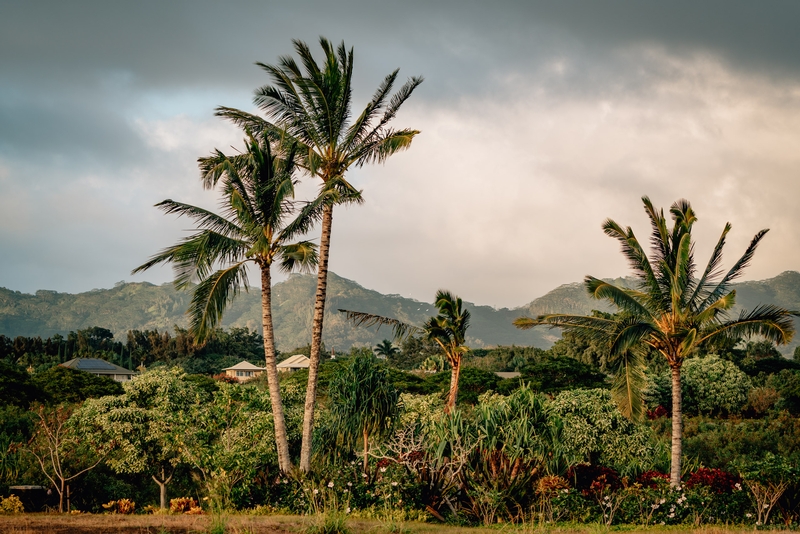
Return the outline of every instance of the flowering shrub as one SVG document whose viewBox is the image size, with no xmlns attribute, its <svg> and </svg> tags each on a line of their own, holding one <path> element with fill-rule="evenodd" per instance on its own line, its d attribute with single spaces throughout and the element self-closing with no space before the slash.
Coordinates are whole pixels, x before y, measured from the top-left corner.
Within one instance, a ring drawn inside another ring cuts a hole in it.
<svg viewBox="0 0 800 534">
<path fill-rule="evenodd" d="M 586 464 L 578 464 L 569 468 L 565 477 L 572 482 L 575 488 L 585 496 L 591 496 L 608 490 L 615 491 L 622 487 L 621 481 L 617 472 L 610 468 L 602 466 Z"/>
<path fill-rule="evenodd" d="M 120 499 L 115 501 L 113 500 L 101 506 L 107 510 L 111 513 L 122 514 L 133 514 L 135 510 L 135 503 L 129 499 Z"/>
<path fill-rule="evenodd" d="M 705 486 L 717 493 L 728 493 L 733 492 L 736 488 L 741 489 L 741 477 L 724 471 L 719 469 L 700 468 L 692 474 L 686 482 L 687 488 L 694 488 L 698 486 Z"/>
<path fill-rule="evenodd" d="M 8 497 L 0 497 L 0 514 L 15 514 L 24 512 L 24 507 L 20 499 L 15 495 L 11 495 Z"/>
<path fill-rule="evenodd" d="M 665 482 L 669 483 L 669 475 L 667 474 L 652 470 L 648 470 L 640 474 L 636 479 L 636 483 L 637 483 L 646 488 L 654 489 Z"/>
<path fill-rule="evenodd" d="M 200 508 L 197 501 L 190 497 L 182 497 L 178 498 L 170 499 L 170 513 L 187 513 L 185 514 L 199 513 L 195 510 L 200 510 Z"/>
</svg>

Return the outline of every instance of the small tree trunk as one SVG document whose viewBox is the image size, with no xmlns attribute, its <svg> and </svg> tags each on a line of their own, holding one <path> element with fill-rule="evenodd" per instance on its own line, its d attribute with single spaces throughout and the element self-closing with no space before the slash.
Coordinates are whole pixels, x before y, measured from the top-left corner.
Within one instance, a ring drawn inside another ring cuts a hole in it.
<svg viewBox="0 0 800 534">
<path fill-rule="evenodd" d="M 317 392 L 318 369 L 320 365 L 324 311 L 327 288 L 328 265 L 333 209 L 333 205 L 325 205 L 323 213 L 319 252 L 318 276 L 313 317 L 308 382 L 305 402 L 301 452 L 299 465 L 302 472 L 310 472 L 314 416 Z"/>
<path fill-rule="evenodd" d="M 363 431 L 363 441 L 364 445 L 363 462 L 364 474 L 368 474 L 369 470 L 368 461 L 368 439 L 369 435 L 366 426 Z"/>
<path fill-rule="evenodd" d="M 445 413 L 450 414 L 455 406 L 457 398 L 461 359 L 460 354 L 452 359 L 450 363 L 452 367 L 450 388 L 447 403 L 445 407 Z"/>
<path fill-rule="evenodd" d="M 59 513 L 63 513 L 64 511 L 64 503 L 65 487 L 65 483 L 63 479 L 63 477 L 60 482 L 60 487 L 58 488 L 59 496 Z"/>
<path fill-rule="evenodd" d="M 157 478 L 154 474 L 152 477 L 159 487 L 160 493 L 160 509 L 167 509 L 167 486 L 172 478 L 172 474 L 167 478 L 164 467 L 162 465 L 161 472 L 161 479 Z"/>
<path fill-rule="evenodd" d="M 682 435 L 682 410 L 681 406 L 682 400 L 680 369 L 680 364 L 671 367 L 672 389 L 672 421 L 671 444 L 671 460 L 670 485 L 674 487 L 680 485 L 681 477 Z"/>
<path fill-rule="evenodd" d="M 288 437 L 280 390 L 275 350 L 274 333 L 271 309 L 271 278 L 270 265 L 261 265 L 262 299 L 262 319 L 266 374 L 272 410 L 279 469 L 284 473 L 288 473 L 292 468 L 288 445 Z"/>
</svg>

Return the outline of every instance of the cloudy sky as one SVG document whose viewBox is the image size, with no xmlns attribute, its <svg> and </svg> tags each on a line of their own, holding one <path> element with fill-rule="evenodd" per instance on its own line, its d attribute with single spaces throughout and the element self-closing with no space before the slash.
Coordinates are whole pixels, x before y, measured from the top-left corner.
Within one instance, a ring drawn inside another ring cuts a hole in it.
<svg viewBox="0 0 800 534">
<path fill-rule="evenodd" d="M 763 279 L 800 267 L 800 32 L 800 2 L 625 2 L 621 1 L 499 2 L 319 2 L 167 2 L 5 1 L 0 3 L 0 286 L 25 292 L 46 288 L 69 293 L 108 287 L 121 280 L 161 283 L 172 280 L 169 268 L 131 277 L 130 270 L 185 234 L 189 223 L 164 215 L 151 206 L 166 197 L 215 208 L 216 196 L 200 188 L 195 160 L 217 147 L 241 146 L 241 132 L 213 117 L 214 108 L 221 105 L 253 110 L 252 92 L 268 80 L 254 62 L 272 63 L 292 51 L 291 39 L 306 40 L 316 50 L 319 35 L 355 48 L 355 111 L 359 111 L 383 77 L 399 66 L 402 78 L 420 74 L 426 79 L 399 113 L 394 125 L 422 130 L 409 151 L 393 156 L 386 164 L 351 171 L 350 178 L 363 192 L 366 205 L 336 211 L 330 269 L 369 288 L 430 301 L 437 288 L 448 288 L 473 303 L 517 307 L 561 284 L 580 280 L 586 274 L 607 277 L 628 274 L 616 244 L 599 229 L 607 216 L 633 227 L 643 239 L 649 232 L 640 199 L 645 194 L 665 209 L 678 198 L 689 198 L 698 213 L 697 253 L 706 258 L 726 220 L 733 224 L 726 253 L 729 266 L 759 229 L 771 228 L 745 278 Z M 312 180 L 303 191 L 310 196 L 316 185 Z"/>
</svg>

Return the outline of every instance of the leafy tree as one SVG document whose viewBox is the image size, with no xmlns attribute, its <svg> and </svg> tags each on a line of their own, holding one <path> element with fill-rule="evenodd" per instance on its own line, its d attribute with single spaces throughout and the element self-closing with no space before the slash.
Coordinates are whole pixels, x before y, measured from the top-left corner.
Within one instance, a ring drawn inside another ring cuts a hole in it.
<svg viewBox="0 0 800 534">
<path fill-rule="evenodd" d="M 390 380 L 386 367 L 380 364 L 372 354 L 363 354 L 350 358 L 347 364 L 332 378 L 328 392 L 330 403 L 331 418 L 338 435 L 338 442 L 352 450 L 358 441 L 363 442 L 363 461 L 364 473 L 368 472 L 369 439 L 386 435 L 398 413 L 399 393 Z"/>
<path fill-rule="evenodd" d="M 101 397 L 109 395 L 118 395 L 122 393 L 123 389 L 121 384 L 108 377 L 95 375 L 85 371 L 56 366 L 43 372 L 39 372 L 33 375 L 33 382 L 44 394 L 46 402 L 55 404 L 64 403 L 77 403 L 89 398 Z"/>
<path fill-rule="evenodd" d="M 767 340 L 760 341 L 752 341 L 748 342 L 745 348 L 745 356 L 754 360 L 760 360 L 770 358 L 782 358 L 782 356 L 776 348 L 774 342 Z"/>
<path fill-rule="evenodd" d="M 85 439 L 86 432 L 93 432 L 83 419 L 78 422 L 77 418 L 72 418 L 74 408 L 67 405 L 52 407 L 40 406 L 34 411 L 36 416 L 36 425 L 33 436 L 25 449 L 32 455 L 44 475 L 54 486 L 59 496 L 59 512 L 63 512 L 65 491 L 67 483 L 96 467 L 110 451 L 109 445 Z"/>
<path fill-rule="evenodd" d="M 674 227 L 669 228 L 663 212 L 655 209 L 648 197 L 643 197 L 643 203 L 651 224 L 652 260 L 648 257 L 630 227 L 624 229 L 610 218 L 602 225 L 605 233 L 619 241 L 637 279 L 637 287 L 629 290 L 590 276 L 585 279 L 586 289 L 592 297 L 607 300 L 622 313 L 612 318 L 556 314 L 542 315 L 534 319 L 525 317 L 516 320 L 514 324 L 522 329 L 547 324 L 603 343 L 608 351 L 608 360 L 616 366 L 616 379 L 612 390 L 624 413 L 630 417 L 641 417 L 643 410 L 641 391 L 644 381 L 642 360 L 645 350 L 654 349 L 665 357 L 671 372 L 673 406 L 672 429 L 671 485 L 680 484 L 682 431 L 680 374 L 683 362 L 704 343 L 716 337 L 738 337 L 757 335 L 776 343 L 788 343 L 794 334 L 793 312 L 771 305 L 763 305 L 732 320 L 727 319 L 727 311 L 734 306 L 736 293 L 730 286 L 749 263 L 766 230 L 757 233 L 742 256 L 727 273 L 720 268 L 723 247 L 731 225 L 726 225 L 705 269 L 698 278 L 695 268 L 691 230 L 697 218 L 688 201 L 680 200 L 670 207 Z"/>
<path fill-rule="evenodd" d="M 560 446 L 565 456 L 575 461 L 582 461 L 612 467 L 626 474 L 652 469 L 657 450 L 646 427 L 635 423 L 622 416 L 612 399 L 609 391 L 601 389 L 578 389 L 569 391 L 563 391 L 548 403 L 548 410 L 551 416 L 558 419 L 563 425 L 560 437 Z"/>
<path fill-rule="evenodd" d="M 9 404 L 26 407 L 32 402 L 43 398 L 44 394 L 37 384 L 33 381 L 30 374 L 18 365 L 0 361 L 0 405 L 5 405 Z"/>
<path fill-rule="evenodd" d="M 409 129 L 394 130 L 388 126 L 402 105 L 422 81 L 421 77 L 413 77 L 391 97 L 391 92 L 398 75 L 397 69 L 386 77 L 362 112 L 353 120 L 351 115 L 353 50 L 347 50 L 343 42 L 335 49 L 331 42 L 321 36 L 320 43 L 324 53 L 324 62 L 318 65 L 306 43 L 295 39 L 293 43 L 303 69 L 292 57 L 283 56 L 276 65 L 259 64 L 269 76 L 273 85 L 265 85 L 256 91 L 255 102 L 266 115 L 266 119 L 231 108 L 218 108 L 217 114 L 256 131 L 266 130 L 298 143 L 302 164 L 308 173 L 321 179 L 322 185 L 320 198 L 324 200 L 318 278 L 312 328 L 312 345 L 300 467 L 304 472 L 310 469 L 311 447 L 318 368 L 320 363 L 324 309 L 327 286 L 328 261 L 334 205 L 347 202 L 361 202 L 361 196 L 345 178 L 346 172 L 353 166 L 359 167 L 368 163 L 381 163 L 397 152 L 408 148 L 418 131 Z"/>
<path fill-rule="evenodd" d="M 740 412 L 747 402 L 748 394 L 752 387 L 751 379 L 731 362 L 721 359 L 716 354 L 700 358 L 690 358 L 684 365 L 681 379 L 683 394 L 683 407 L 684 413 L 695 414 L 734 414 Z"/>
<path fill-rule="evenodd" d="M 394 346 L 390 340 L 385 339 L 373 348 L 376 355 L 385 357 L 388 360 L 392 359 L 395 356 L 400 353 L 400 349 Z"/>
<path fill-rule="evenodd" d="M 183 433 L 188 430 L 183 426 L 183 411 L 201 400 L 202 396 L 191 381 L 187 381 L 185 375 L 176 369 L 149 371 L 124 384 L 125 393 L 121 396 L 87 400 L 80 410 L 82 418 L 92 422 L 99 434 L 93 438 L 113 444 L 115 452 L 106 459 L 106 463 L 117 473 L 147 473 L 160 488 L 160 508 L 167 508 L 167 487 L 173 477 L 175 467 L 183 461 L 179 445 Z"/>
<path fill-rule="evenodd" d="M 459 378 L 459 398 L 460 402 L 472 405 L 476 404 L 480 395 L 492 390 L 496 391 L 502 379 L 497 374 L 493 372 L 471 367 L 464 367 L 461 372 Z M 438 387 L 440 391 L 447 391 L 449 401 L 449 386 L 451 379 L 451 373 L 445 371 L 430 376 L 427 380 L 429 383 Z"/>
<path fill-rule="evenodd" d="M 215 503 L 224 507 L 228 505 L 234 488 L 254 478 L 258 472 L 276 464 L 278 459 L 274 448 L 268 444 L 274 439 L 273 417 L 270 417 L 270 400 L 267 394 L 252 386 L 221 383 L 209 402 L 191 404 L 188 409 L 179 411 L 183 421 L 178 424 L 182 430 L 176 444 L 180 449 L 182 459 L 199 471 L 210 497 L 214 499 Z"/>
<path fill-rule="evenodd" d="M 521 368 L 521 380 L 528 382 L 533 390 L 545 393 L 552 393 L 568 389 L 586 388 L 590 389 L 606 387 L 605 382 L 606 376 L 596 368 L 569 357 L 552 357 L 541 360 L 541 362 L 526 366 Z"/>
<path fill-rule="evenodd" d="M 444 290 L 438 290 L 434 303 L 439 313 L 425 322 L 421 327 L 410 325 L 399 320 L 367 313 L 339 309 L 357 326 L 362 325 L 368 327 L 376 325 L 386 325 L 392 327 L 396 339 L 401 339 L 413 333 L 423 334 L 428 339 L 438 344 L 451 366 L 451 374 L 450 389 L 445 407 L 445 412 L 450 414 L 455 405 L 458 393 L 458 386 L 462 357 L 469 349 L 465 344 L 466 332 L 469 326 L 471 315 L 469 311 L 463 308 L 463 304 L 461 299 Z"/>
<path fill-rule="evenodd" d="M 276 353 L 272 315 L 271 276 L 272 265 L 277 260 L 283 271 L 311 268 L 317 261 L 316 247 L 309 241 L 290 242 L 309 231 L 317 215 L 318 206 L 307 205 L 297 214 L 294 199 L 295 148 L 280 147 L 279 153 L 274 153 L 268 133 L 263 131 L 257 136 L 247 131 L 246 152 L 230 157 L 218 150 L 211 156 L 199 160 L 204 188 L 212 189 L 221 183 L 225 207 L 224 217 L 201 208 L 169 200 L 156 205 L 169 214 L 184 215 L 194 220 L 200 228 L 199 232 L 162 251 L 134 271 L 139 272 L 161 263 L 173 263 L 176 271 L 175 287 L 186 290 L 196 277 L 201 281 L 194 289 L 189 311 L 192 332 L 199 342 L 204 342 L 219 322 L 226 307 L 242 288 L 248 289 L 247 266 L 255 263 L 261 275 L 262 317 L 264 354 L 275 425 L 275 433 L 280 469 L 285 472 L 292 470 L 276 364 Z M 214 270 L 219 263 L 223 268 Z"/>
</svg>

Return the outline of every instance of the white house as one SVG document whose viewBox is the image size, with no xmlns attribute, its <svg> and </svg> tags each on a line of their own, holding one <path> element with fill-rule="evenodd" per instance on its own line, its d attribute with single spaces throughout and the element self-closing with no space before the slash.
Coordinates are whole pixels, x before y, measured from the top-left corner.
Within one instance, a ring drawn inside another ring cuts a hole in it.
<svg viewBox="0 0 800 534">
<path fill-rule="evenodd" d="M 227 376 L 236 378 L 239 380 L 244 380 L 257 377 L 265 371 L 265 368 L 259 367 L 247 361 L 243 361 L 231 367 L 223 369 Z"/>
<path fill-rule="evenodd" d="M 299 354 L 291 356 L 278 364 L 277 365 L 278 372 L 293 372 L 302 369 L 308 369 L 310 361 L 309 357 Z"/>
</svg>

